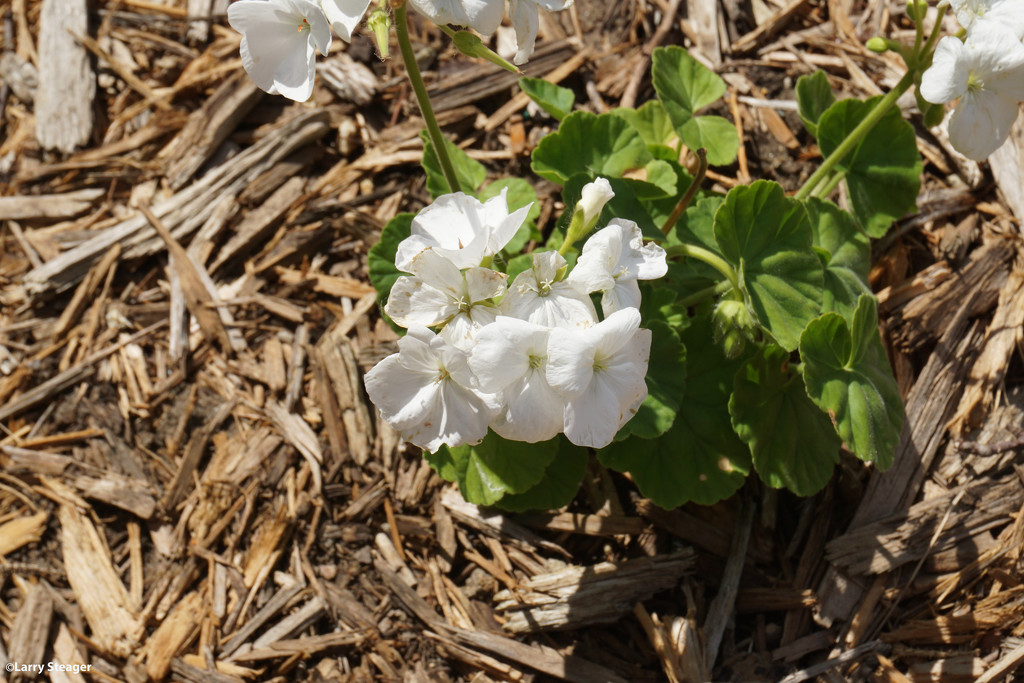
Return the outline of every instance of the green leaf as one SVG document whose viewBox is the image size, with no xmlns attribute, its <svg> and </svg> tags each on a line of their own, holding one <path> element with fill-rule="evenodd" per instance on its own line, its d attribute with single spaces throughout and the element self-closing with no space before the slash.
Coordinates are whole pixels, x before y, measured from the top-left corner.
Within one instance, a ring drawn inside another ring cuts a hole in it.
<svg viewBox="0 0 1024 683">
<path fill-rule="evenodd" d="M 728 404 L 734 430 L 750 447 L 754 467 L 763 482 L 774 488 L 786 488 L 801 496 L 808 496 L 820 490 L 828 483 L 838 458 L 841 443 L 829 419 L 809 398 L 799 374 L 786 372 L 789 353 L 776 345 L 767 345 L 757 355 L 746 362 L 736 374 L 733 393 Z"/>
<path fill-rule="evenodd" d="M 838 313 L 827 313 L 808 325 L 800 340 L 800 353 L 804 368 L 804 381 L 809 395 L 818 407 L 831 417 L 837 432 L 852 452 L 862 460 L 873 462 L 883 471 L 891 465 L 898 444 L 904 416 L 898 388 L 890 370 L 878 330 L 877 304 L 873 296 L 865 295 L 860 298 L 851 327 Z"/>
<path fill-rule="evenodd" d="M 682 122 L 677 126 L 681 138 L 690 149 L 705 148 L 709 165 L 716 166 L 727 166 L 736 160 L 739 143 L 738 135 L 733 123 L 719 116 L 683 116 L 674 119 Z"/>
<path fill-rule="evenodd" d="M 540 240 L 541 236 L 536 227 L 536 220 L 540 216 L 541 208 L 536 192 L 531 184 L 522 178 L 507 178 L 495 181 L 485 186 L 480 192 L 479 197 L 480 201 L 485 201 L 499 195 L 503 189 L 508 188 L 508 192 L 506 198 L 509 211 L 513 212 L 528 205 L 531 207 L 523 224 L 509 243 L 503 249 L 507 254 L 514 255 L 519 253 L 530 239 Z"/>
<path fill-rule="evenodd" d="M 820 312 L 824 279 L 822 262 L 812 249 L 812 232 L 806 211 L 800 202 L 787 198 L 780 185 L 767 181 L 758 181 L 749 186 L 739 186 L 730 191 L 723 206 L 715 215 L 714 230 L 721 253 L 737 270 L 745 299 L 759 325 L 773 336 L 783 348 L 792 351 L 798 346 L 801 332 Z"/>
<path fill-rule="evenodd" d="M 406 274 L 395 267 L 395 259 L 399 243 L 411 235 L 411 225 L 416 214 L 402 213 L 397 215 L 386 225 L 382 231 L 380 240 L 371 248 L 368 254 L 368 276 L 378 295 L 378 304 L 382 308 L 386 303 L 393 285 L 399 277 Z"/>
<path fill-rule="evenodd" d="M 725 119 L 717 116 L 697 116 L 695 112 L 718 99 L 725 93 L 725 83 L 719 76 L 701 64 L 679 46 L 656 48 L 652 58 L 652 78 L 655 89 L 661 102 L 681 140 L 691 149 L 706 148 L 708 161 L 711 165 L 726 165 L 735 160 L 738 148 L 738 138 L 734 125 Z"/>
<path fill-rule="evenodd" d="M 822 312 L 837 312 L 851 323 L 860 296 L 871 292 L 868 282 L 868 273 L 870 265 L 870 240 L 857 226 L 850 214 L 825 199 L 811 198 L 805 202 L 814 237 L 814 246 L 820 248 L 828 255 L 825 264 Z"/>
<path fill-rule="evenodd" d="M 441 447 L 436 454 L 425 454 L 426 459 L 442 478 L 457 482 L 464 498 L 469 502 L 482 505 L 491 505 L 509 493 L 524 493 L 539 483 L 559 450 L 559 437 L 548 441 L 534 444 L 507 440 L 489 431 L 485 439 L 475 446 L 465 445 L 453 448 Z"/>
<path fill-rule="evenodd" d="M 557 455 L 545 472 L 542 481 L 521 494 L 507 494 L 495 503 L 498 507 L 514 512 L 523 512 L 529 510 L 551 510 L 563 507 L 571 502 L 578 491 L 580 483 L 586 469 L 588 454 L 587 449 L 575 446 L 562 436 L 557 439 L 559 446 Z"/>
<path fill-rule="evenodd" d="M 644 439 L 653 439 L 659 437 L 671 428 L 681 407 L 686 383 L 686 351 L 677 333 L 665 321 L 645 319 L 645 326 L 652 330 L 652 343 L 649 360 L 650 370 L 646 377 L 648 395 L 636 413 L 622 428 L 616 436 L 616 440 L 621 440 L 631 435 Z"/>
<path fill-rule="evenodd" d="M 650 100 L 637 109 L 627 108 L 614 108 L 610 113 L 625 120 L 638 131 L 648 146 L 659 146 L 674 148 L 680 141 L 672 121 L 661 102 L 657 100 Z"/>
<path fill-rule="evenodd" d="M 560 121 L 571 113 L 575 100 L 575 95 L 572 90 L 558 86 L 543 79 L 524 77 L 519 80 L 520 88 L 539 106 L 550 115 Z"/>
<path fill-rule="evenodd" d="M 652 57 L 652 80 L 659 99 L 667 107 L 672 104 L 692 114 L 722 97 L 726 89 L 726 84 L 719 76 L 692 57 L 684 48 L 676 46 L 655 48 Z"/>
<path fill-rule="evenodd" d="M 728 411 L 728 403 L 735 373 L 744 359 L 727 360 L 718 346 L 712 342 L 710 315 L 704 312 L 679 334 L 687 352 L 686 392 L 672 428 L 661 437 L 651 440 L 634 437 L 610 445 L 596 454 L 602 463 L 617 470 L 630 472 L 640 491 L 662 508 L 673 508 L 690 501 L 708 505 L 728 497 L 742 486 L 750 469 L 750 451 L 732 429 Z"/>
<path fill-rule="evenodd" d="M 804 125 L 811 134 L 817 137 L 818 133 L 818 123 L 823 113 L 836 101 L 828 78 L 824 71 L 818 70 L 811 74 L 800 76 L 797 81 L 795 89 L 799 115 Z"/>
<path fill-rule="evenodd" d="M 724 197 L 711 195 L 697 200 L 688 207 L 667 236 L 666 245 L 685 244 L 700 246 L 722 256 L 714 233 L 714 216 L 724 202 Z M 722 280 L 723 276 L 711 266 L 695 259 L 683 259 L 669 262 L 667 275 L 665 281 L 684 294 L 690 294 Z"/>
<path fill-rule="evenodd" d="M 460 191 L 475 197 L 479 187 L 485 181 L 487 173 L 486 168 L 478 162 L 472 159 L 461 149 L 449 140 L 445 139 L 445 143 L 457 177 L 460 184 Z M 424 129 L 420 136 L 424 144 L 422 166 L 427 176 L 426 186 L 433 199 L 451 192 L 443 172 L 432 142 Z"/>
<path fill-rule="evenodd" d="M 916 199 L 921 187 L 922 162 L 916 146 L 916 137 L 913 127 L 903 119 L 898 107 L 888 111 L 846 158 L 838 163 L 837 170 L 845 174 L 845 181 L 854 215 L 870 237 L 882 237 L 895 220 L 916 210 Z M 823 155 L 829 156 L 874 107 L 880 98 L 875 97 L 865 101 L 850 99 L 837 102 L 821 116 L 818 129 L 819 144 Z"/>
<path fill-rule="evenodd" d="M 609 114 L 595 115 L 588 112 L 578 111 L 571 114 L 563 120 L 557 132 L 544 137 L 532 154 L 532 167 L 535 173 L 548 180 L 564 186 L 573 175 L 582 173 L 590 177 L 620 178 L 628 174 L 641 172 L 653 159 L 643 139 L 638 132 L 623 119 Z"/>
</svg>

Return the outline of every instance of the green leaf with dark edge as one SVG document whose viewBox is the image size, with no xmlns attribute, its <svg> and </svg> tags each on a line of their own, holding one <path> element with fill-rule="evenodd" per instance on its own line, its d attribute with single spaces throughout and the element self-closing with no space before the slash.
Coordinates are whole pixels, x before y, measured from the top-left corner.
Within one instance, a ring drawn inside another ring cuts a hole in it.
<svg viewBox="0 0 1024 683">
<path fill-rule="evenodd" d="M 638 282 L 642 294 L 640 312 L 642 321 L 662 321 L 678 332 L 689 326 L 690 319 L 687 307 L 680 306 L 677 302 L 677 292 L 674 288 L 661 286 L 661 278 L 658 279 Z"/>
<path fill-rule="evenodd" d="M 408 274 L 398 270 L 395 265 L 395 260 L 399 243 L 411 235 L 411 224 L 416 214 L 400 213 L 388 222 L 382 231 L 380 240 L 370 248 L 367 258 L 368 264 L 368 275 L 371 283 L 377 291 L 377 299 L 381 314 L 391 327 L 403 334 L 405 330 L 393 322 L 382 312 L 396 279 Z"/>
<path fill-rule="evenodd" d="M 636 183 L 619 178 L 607 178 L 615 195 L 604 207 L 597 223 L 597 229 L 605 227 L 614 218 L 627 217 L 638 224 L 644 237 L 651 240 L 662 241 L 664 237 L 647 212 L 646 203 L 639 200 L 635 193 Z M 555 225 L 564 234 L 570 223 L 573 211 L 582 196 L 582 188 L 595 179 L 587 174 L 576 174 L 564 184 L 562 195 L 563 202 L 566 208 Z M 561 245 L 561 237 L 556 244 L 550 245 L 557 250 Z"/>
<path fill-rule="evenodd" d="M 476 198 L 478 189 L 486 179 L 487 171 L 483 165 L 469 157 L 465 152 L 446 138 L 445 141 L 449 156 L 460 184 L 460 191 Z M 422 165 L 427 177 L 426 186 L 433 199 L 451 192 L 432 143 L 426 131 L 422 131 L 420 135 L 424 145 Z"/>
<path fill-rule="evenodd" d="M 652 80 L 659 99 L 665 106 L 672 104 L 692 114 L 721 98 L 726 90 L 726 84 L 719 76 L 692 57 L 684 48 L 676 46 L 655 48 L 652 55 Z"/>
<path fill-rule="evenodd" d="M 434 454 L 425 453 L 426 459 L 442 478 L 457 482 L 464 498 L 469 502 L 481 505 L 491 505 L 508 493 L 523 493 L 539 483 L 559 450 L 559 438 L 535 444 L 507 440 L 490 431 L 484 439 L 475 446 L 466 445 L 450 448 L 443 446 Z"/>
<path fill-rule="evenodd" d="M 531 207 L 523 224 L 503 250 L 506 254 L 515 255 L 521 251 L 530 239 L 540 240 L 541 236 L 536 227 L 536 221 L 541 211 L 540 203 L 537 199 L 536 192 L 530 183 L 521 178 L 508 178 L 498 180 L 488 184 L 480 191 L 479 196 L 480 201 L 485 201 L 499 195 L 504 187 L 509 189 L 506 197 L 509 213 L 518 210 L 528 205 Z"/>
<path fill-rule="evenodd" d="M 786 488 L 798 495 L 808 496 L 822 489 L 828 483 L 838 458 L 841 442 L 828 418 L 809 398 L 799 374 L 786 372 L 790 353 L 770 343 L 740 368 L 735 377 L 734 390 L 729 402 L 729 409 L 734 430 L 750 447 L 754 467 L 763 482 L 774 488 Z"/>
<path fill-rule="evenodd" d="M 780 185 L 769 181 L 758 181 L 749 186 L 738 186 L 729 192 L 723 205 L 715 215 L 714 228 L 716 240 L 724 257 L 737 271 L 745 299 L 757 322 L 786 350 L 794 350 L 806 325 L 820 313 L 824 280 L 822 263 L 812 248 L 813 235 L 806 211 L 801 203 L 786 197 Z"/>
<path fill-rule="evenodd" d="M 556 85 L 543 79 L 524 77 L 519 80 L 520 88 L 542 109 L 557 120 L 561 121 L 572 112 L 575 101 L 575 95 L 572 90 Z"/>
<path fill-rule="evenodd" d="M 824 250 L 828 257 L 825 263 L 822 312 L 838 312 L 851 324 L 860 296 L 871 292 L 868 282 L 868 273 L 870 266 L 870 240 L 858 227 L 850 214 L 829 201 L 811 197 L 805 203 L 814 236 L 814 246 Z"/>
<path fill-rule="evenodd" d="M 813 136 L 818 137 L 818 124 L 821 116 L 836 100 L 827 76 L 823 70 L 817 70 L 811 74 L 799 76 L 795 88 L 799 116 L 805 127 Z"/>
<path fill-rule="evenodd" d="M 573 445 L 563 436 L 559 436 L 557 440 L 559 445 L 557 455 L 545 472 L 542 480 L 522 494 L 507 494 L 496 502 L 496 506 L 514 512 L 522 512 L 530 510 L 554 510 L 569 504 L 575 498 L 586 469 L 588 454 L 587 449 Z"/>
<path fill-rule="evenodd" d="M 912 125 L 903 119 L 899 108 L 889 110 L 846 158 L 837 165 L 837 170 L 845 174 L 845 181 L 853 212 L 859 223 L 871 237 L 878 238 L 885 234 L 894 221 L 905 215 L 916 211 L 916 199 L 921 187 L 922 162 L 917 149 L 915 132 Z M 819 144 L 823 155 L 827 156 L 833 152 L 874 107 L 880 98 L 875 97 L 865 101 L 850 99 L 837 102 L 822 115 L 818 127 Z"/>
<path fill-rule="evenodd" d="M 678 333 L 664 321 L 644 319 L 644 325 L 652 331 L 652 342 L 649 360 L 649 371 L 646 377 L 648 395 L 635 414 L 617 433 L 615 439 L 620 441 L 632 435 L 642 439 L 654 439 L 662 435 L 670 429 L 682 404 L 686 381 L 686 350 L 680 340 Z"/>
<path fill-rule="evenodd" d="M 728 403 L 735 373 L 746 357 L 727 360 L 720 347 L 713 343 L 709 310 L 705 310 L 680 334 L 687 356 L 686 393 L 672 428 L 659 438 L 650 440 L 633 437 L 610 445 L 596 454 L 602 463 L 617 470 L 630 472 L 641 493 L 663 508 L 673 508 L 690 501 L 705 505 L 727 498 L 742 486 L 750 470 L 751 460 L 749 449 L 733 431 L 728 413 Z"/>
<path fill-rule="evenodd" d="M 643 139 L 638 132 L 623 119 L 609 114 L 596 115 L 578 110 L 565 118 L 557 131 L 544 137 L 532 153 L 532 168 L 537 175 L 563 186 L 574 175 L 582 173 L 592 177 L 620 178 L 629 173 L 643 170 L 653 160 Z"/>
<path fill-rule="evenodd" d="M 818 407 L 831 417 L 837 432 L 850 450 L 860 459 L 874 463 L 883 471 L 892 464 L 904 418 L 903 407 L 897 385 L 889 366 L 878 330 L 877 303 L 873 296 L 865 295 L 860 298 L 851 327 L 838 313 L 826 313 L 808 325 L 801 338 L 799 350 L 804 369 L 804 381 L 809 395 Z"/>
</svg>

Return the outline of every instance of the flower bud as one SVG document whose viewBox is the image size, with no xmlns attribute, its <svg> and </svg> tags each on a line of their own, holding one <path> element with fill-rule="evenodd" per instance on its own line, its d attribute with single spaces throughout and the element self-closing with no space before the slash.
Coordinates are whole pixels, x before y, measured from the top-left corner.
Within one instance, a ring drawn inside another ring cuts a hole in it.
<svg viewBox="0 0 1024 683">
<path fill-rule="evenodd" d="M 886 52 L 889 48 L 888 42 L 882 36 L 874 36 L 865 43 L 865 47 L 873 52 L 879 53 L 880 54 Z"/>
<path fill-rule="evenodd" d="M 390 14 L 384 9 L 378 8 L 369 14 L 367 21 L 367 26 L 372 32 L 378 48 L 378 54 L 381 59 L 387 59 L 389 55 L 389 45 L 391 22 Z"/>
<path fill-rule="evenodd" d="M 593 182 L 589 183 L 583 187 L 581 197 L 575 207 L 563 246 L 564 251 L 595 228 L 605 206 L 615 195 L 608 180 L 604 178 L 598 178 Z"/>
<path fill-rule="evenodd" d="M 470 31 L 462 30 L 450 34 L 454 44 L 459 51 L 467 56 L 482 58 L 512 73 L 520 73 L 519 69 L 486 46 L 480 38 Z"/>
<path fill-rule="evenodd" d="M 713 339 L 715 343 L 721 343 L 726 357 L 732 359 L 736 358 L 744 351 L 747 341 L 754 339 L 756 328 L 754 321 L 743 301 L 732 299 L 726 299 L 718 303 L 713 313 Z"/>
</svg>

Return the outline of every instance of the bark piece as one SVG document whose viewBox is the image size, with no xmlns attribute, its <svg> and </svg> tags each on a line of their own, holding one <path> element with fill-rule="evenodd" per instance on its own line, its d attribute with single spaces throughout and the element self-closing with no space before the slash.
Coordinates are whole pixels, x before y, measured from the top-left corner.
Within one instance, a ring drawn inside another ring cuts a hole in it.
<svg viewBox="0 0 1024 683">
<path fill-rule="evenodd" d="M 95 95 L 95 78 L 88 53 L 74 36 L 86 36 L 88 29 L 88 12 L 86 0 L 43 0 L 40 18 L 39 53 L 39 86 L 36 91 L 35 106 L 37 139 L 44 148 L 68 153 L 90 141 L 93 125 L 93 99 Z"/>
</svg>

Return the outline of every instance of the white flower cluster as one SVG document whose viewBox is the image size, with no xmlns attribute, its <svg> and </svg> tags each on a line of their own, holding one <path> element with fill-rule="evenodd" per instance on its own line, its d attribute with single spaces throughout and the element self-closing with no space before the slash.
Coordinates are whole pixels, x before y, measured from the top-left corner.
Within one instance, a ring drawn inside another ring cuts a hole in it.
<svg viewBox="0 0 1024 683">
<path fill-rule="evenodd" d="M 412 275 L 397 278 L 385 307 L 388 316 L 409 331 L 398 343 L 399 351 L 380 362 L 364 376 L 367 393 L 384 418 L 406 440 L 430 452 L 482 440 L 490 428 L 504 438 L 534 443 L 548 440 L 563 432 L 574 445 L 603 448 L 635 413 L 647 395 L 645 379 L 651 342 L 651 331 L 641 328 L 639 279 L 661 278 L 667 271 L 664 249 L 643 243 L 639 227 L 631 221 L 616 218 L 586 242 L 575 268 L 567 274 L 567 261 L 556 251 L 534 253 L 531 266 L 507 285 L 505 274 L 488 268 L 493 256 L 504 248 L 524 222 L 529 208 L 509 213 L 504 193 L 483 203 L 462 193 L 444 195 L 412 221 L 412 235 L 399 243 L 395 267 Z M 576 210 L 591 227 L 612 192 L 606 180 L 601 179 L 587 188 Z M 599 319 L 589 293 L 601 292 L 603 320 Z"/>
<path fill-rule="evenodd" d="M 965 40 L 952 36 L 944 37 L 937 45 L 931 67 L 923 74 L 919 92 L 929 103 L 940 104 L 960 100 L 949 123 L 949 140 L 963 155 L 976 160 L 984 160 L 1004 142 L 1018 114 L 1018 104 L 1024 97 L 1024 0 L 941 0 L 940 5 L 949 5 L 966 31 Z"/>
<path fill-rule="evenodd" d="M 312 94 L 315 71 L 315 53 L 327 54 L 332 41 L 331 30 L 348 43 L 370 4 L 370 0 L 238 0 L 227 7 L 230 26 L 242 34 L 240 52 L 244 67 L 258 87 L 271 94 L 279 94 L 297 101 L 307 101 Z M 408 0 L 411 6 L 435 23 L 468 26 L 485 35 L 491 35 L 501 23 L 505 8 L 505 0 Z M 538 30 L 538 7 L 553 11 L 567 9 L 575 0 L 508 0 L 510 17 L 516 32 L 518 47 L 514 63 L 523 65 L 532 54 Z"/>
</svg>

